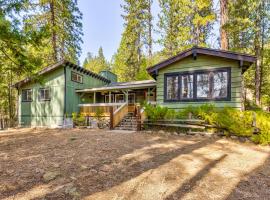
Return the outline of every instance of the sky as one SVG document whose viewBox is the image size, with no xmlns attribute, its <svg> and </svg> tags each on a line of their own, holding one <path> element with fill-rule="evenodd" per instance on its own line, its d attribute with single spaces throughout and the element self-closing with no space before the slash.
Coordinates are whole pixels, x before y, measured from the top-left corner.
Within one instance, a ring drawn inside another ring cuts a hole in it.
<svg viewBox="0 0 270 200">
<path fill-rule="evenodd" d="M 81 46 L 82 48 L 82 52 L 80 58 L 80 63 L 82 64 L 88 52 L 95 54 L 97 54 L 99 47 L 102 46 L 104 54 L 107 60 L 111 60 L 112 55 L 116 52 L 121 40 L 121 35 L 124 29 L 123 24 L 124 22 L 121 16 L 124 13 L 120 5 L 124 1 L 120 0 L 78 0 L 78 5 L 80 10 L 83 14 L 83 21 L 82 19 L 83 26 L 83 30 L 84 36 L 82 37 L 84 42 Z M 158 1 L 154 0 L 152 8 L 152 12 L 154 16 L 154 23 L 157 24 L 157 15 L 159 11 Z M 155 51 L 159 48 L 157 44 L 153 48 Z M 158 35 L 154 33 L 154 38 Z"/>
</svg>

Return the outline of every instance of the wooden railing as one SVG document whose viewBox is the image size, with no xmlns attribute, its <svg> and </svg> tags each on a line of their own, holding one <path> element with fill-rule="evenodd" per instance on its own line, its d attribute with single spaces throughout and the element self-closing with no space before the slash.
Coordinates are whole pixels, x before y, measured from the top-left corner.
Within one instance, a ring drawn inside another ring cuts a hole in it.
<svg viewBox="0 0 270 200">
<path fill-rule="evenodd" d="M 102 117 L 109 117 L 110 115 L 110 110 L 112 107 L 113 111 L 113 112 L 117 110 L 123 103 L 98 103 L 94 104 L 79 104 L 80 109 L 80 113 L 84 115 L 85 116 L 96 116 L 97 114 L 101 114 Z"/>
<path fill-rule="evenodd" d="M 111 129 L 115 128 L 128 113 L 128 105 L 129 104 L 125 103 L 124 104 L 120 106 L 120 107 L 116 109 L 118 110 L 113 111 L 113 110 L 111 107 L 110 114 L 110 129 Z"/>
</svg>

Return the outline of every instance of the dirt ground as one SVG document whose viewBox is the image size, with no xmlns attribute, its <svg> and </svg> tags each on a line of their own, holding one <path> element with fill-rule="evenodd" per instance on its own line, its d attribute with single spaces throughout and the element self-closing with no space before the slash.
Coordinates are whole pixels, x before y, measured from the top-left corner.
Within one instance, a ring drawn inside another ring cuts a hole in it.
<svg viewBox="0 0 270 200">
<path fill-rule="evenodd" d="M 137 133 L 99 131 L 93 130 L 66 130 L 19 129 L 0 132 L 0 199 L 85 199 L 89 200 L 108 199 L 118 200 L 129 199 L 143 200 L 176 199 L 198 199 L 202 200 L 211 199 L 258 199 L 263 200 L 270 199 L 270 148 L 257 146 L 249 143 L 241 143 L 230 140 L 218 138 L 208 138 L 200 136 L 167 136 Z"/>
</svg>

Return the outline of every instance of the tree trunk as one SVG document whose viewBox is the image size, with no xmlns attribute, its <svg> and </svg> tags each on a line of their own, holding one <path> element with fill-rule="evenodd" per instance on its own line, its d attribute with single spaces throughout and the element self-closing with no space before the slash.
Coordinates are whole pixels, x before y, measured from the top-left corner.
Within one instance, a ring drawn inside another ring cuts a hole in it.
<svg viewBox="0 0 270 200">
<path fill-rule="evenodd" d="M 153 44 L 152 39 L 152 21 L 151 6 L 151 1 L 153 0 L 148 0 L 148 55 L 150 59 L 152 56 L 152 42 Z"/>
<path fill-rule="evenodd" d="M 226 30 L 224 29 L 224 25 L 227 23 L 228 19 L 228 0 L 220 0 L 220 33 L 221 45 L 221 49 L 224 50 L 228 50 L 228 36 Z"/>
<path fill-rule="evenodd" d="M 51 0 L 50 3 L 51 20 L 52 30 L 52 34 L 51 38 L 52 37 L 53 53 L 53 58 L 54 62 L 57 62 L 58 60 L 57 41 L 56 43 L 57 38 L 56 29 L 55 31 L 56 27 L 55 13 L 55 9 L 54 0 Z"/>
<path fill-rule="evenodd" d="M 254 42 L 255 42 L 254 46 L 255 54 L 257 58 L 257 60 L 255 66 L 255 101 L 258 106 L 260 106 L 261 96 L 261 57 L 261 41 L 260 43 L 261 37 L 261 19 L 262 21 L 261 14 L 261 1 L 258 6 L 256 18 L 255 25 L 255 37 Z"/>
</svg>

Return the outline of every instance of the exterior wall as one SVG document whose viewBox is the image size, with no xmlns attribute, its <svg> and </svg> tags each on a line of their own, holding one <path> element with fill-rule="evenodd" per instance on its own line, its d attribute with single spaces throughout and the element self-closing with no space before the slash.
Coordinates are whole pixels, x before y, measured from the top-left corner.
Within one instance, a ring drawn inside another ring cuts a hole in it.
<svg viewBox="0 0 270 200">
<path fill-rule="evenodd" d="M 203 104 L 209 103 L 213 104 L 217 107 L 222 107 L 229 106 L 234 108 L 241 109 L 241 79 L 242 81 L 241 69 L 239 66 L 238 61 L 203 55 L 198 54 L 196 61 L 191 56 L 169 66 L 159 70 L 157 78 L 157 103 L 160 105 L 165 106 L 169 108 L 178 110 L 186 107 L 191 105 L 194 106 L 199 106 Z M 196 102 L 164 102 L 164 73 L 180 72 L 200 70 L 219 68 L 223 68 L 224 67 L 231 67 L 231 101 L 208 101 L 202 102 L 204 101 Z"/>
<path fill-rule="evenodd" d="M 66 106 L 67 104 L 65 113 L 67 117 L 71 117 L 72 113 L 75 112 L 79 113 L 79 109 L 78 104 L 91 102 L 93 101 L 92 96 L 88 94 L 83 94 L 81 97 L 77 92 L 76 94 L 76 89 L 83 89 L 101 86 L 106 85 L 107 83 L 101 80 L 85 74 L 78 71 L 78 70 L 70 68 L 71 67 L 66 67 Z M 71 73 L 72 71 L 83 76 L 83 83 L 78 83 L 71 80 Z"/>
<path fill-rule="evenodd" d="M 64 107 L 64 87 L 65 89 L 64 80 L 64 69 L 65 68 L 61 67 L 46 75 L 42 81 L 45 84 L 35 83 L 29 83 L 24 85 L 19 91 L 19 104 L 18 110 L 19 122 L 21 126 L 28 126 L 37 127 L 41 126 L 56 127 L 62 124 Z M 51 101 L 39 101 L 38 97 L 39 89 L 46 87 L 50 88 Z M 21 102 L 22 94 L 22 89 L 32 89 L 32 102 Z"/>
</svg>

